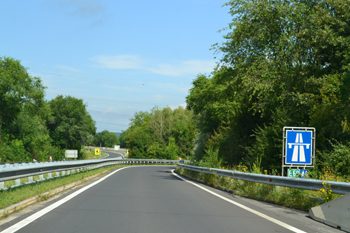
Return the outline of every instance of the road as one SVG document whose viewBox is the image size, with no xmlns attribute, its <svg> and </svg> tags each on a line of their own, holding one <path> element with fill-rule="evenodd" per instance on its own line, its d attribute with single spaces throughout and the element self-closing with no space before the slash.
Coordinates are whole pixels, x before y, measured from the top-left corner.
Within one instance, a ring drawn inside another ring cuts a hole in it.
<svg viewBox="0 0 350 233">
<path fill-rule="evenodd" d="M 139 232 L 160 233 L 191 232 L 195 233 L 212 232 L 260 232 L 342 232 L 335 229 L 309 219 L 306 213 L 244 198 L 232 196 L 231 194 L 197 183 L 190 183 L 175 176 L 171 171 L 175 166 L 136 166 L 117 170 L 99 180 L 87 184 L 83 187 L 69 192 L 58 199 L 50 201 L 44 206 L 37 209 L 0 226 L 0 230 L 32 233 L 51 232 L 49 233 L 76 232 L 92 233 L 101 232 L 110 232 L 135 233 Z"/>
<path fill-rule="evenodd" d="M 117 152 L 113 152 L 105 150 L 102 150 L 100 151 L 109 155 L 105 157 L 103 157 L 103 159 L 118 158 L 122 158 L 122 155 L 121 154 Z"/>
</svg>

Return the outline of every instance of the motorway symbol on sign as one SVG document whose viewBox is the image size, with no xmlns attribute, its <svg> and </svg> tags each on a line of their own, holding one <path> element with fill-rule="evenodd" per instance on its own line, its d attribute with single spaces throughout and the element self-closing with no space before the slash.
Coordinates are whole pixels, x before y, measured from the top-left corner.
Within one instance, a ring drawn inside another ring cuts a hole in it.
<svg viewBox="0 0 350 233">
<path fill-rule="evenodd" d="M 100 155 L 100 149 L 97 149 L 96 147 L 95 151 L 95 155 Z"/>
<path fill-rule="evenodd" d="M 312 163 L 312 131 L 295 131 L 287 130 L 286 133 L 286 164 L 311 165 Z"/>
</svg>

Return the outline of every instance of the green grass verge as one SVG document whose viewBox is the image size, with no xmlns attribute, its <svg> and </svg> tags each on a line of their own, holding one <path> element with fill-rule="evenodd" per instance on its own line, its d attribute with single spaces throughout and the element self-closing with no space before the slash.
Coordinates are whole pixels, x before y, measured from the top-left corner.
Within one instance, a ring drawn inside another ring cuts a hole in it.
<svg viewBox="0 0 350 233">
<path fill-rule="evenodd" d="M 177 167 L 175 171 L 179 174 L 184 175 L 192 179 L 197 179 L 203 181 L 207 184 L 214 187 L 220 186 L 227 189 L 232 190 L 235 195 L 239 195 L 245 197 L 277 204 L 287 207 L 306 211 L 313 207 L 321 204 L 320 200 L 326 202 L 341 196 L 337 194 L 333 194 L 326 183 L 324 188 L 318 191 L 314 191 L 283 187 L 239 180 L 234 179 L 217 175 L 196 172 Z"/>
<path fill-rule="evenodd" d="M 70 175 L 65 177 L 57 178 L 37 183 L 36 184 L 26 185 L 4 191 L 0 191 L 0 209 L 3 209 L 7 207 L 25 200 L 39 195 L 59 187 L 61 187 L 73 182 L 78 181 L 90 176 L 107 171 L 118 168 L 122 167 L 124 166 L 118 165 L 118 166 L 103 168 L 88 171 Z M 15 181 L 10 181 L 13 182 Z"/>
<path fill-rule="evenodd" d="M 100 157 L 102 158 L 106 156 L 107 156 L 107 154 L 103 152 L 101 152 L 101 156 L 97 156 L 95 155 L 95 151 L 90 149 L 91 148 L 83 148 L 85 149 L 81 149 L 81 152 L 83 156 L 83 159 L 99 159 Z"/>
</svg>

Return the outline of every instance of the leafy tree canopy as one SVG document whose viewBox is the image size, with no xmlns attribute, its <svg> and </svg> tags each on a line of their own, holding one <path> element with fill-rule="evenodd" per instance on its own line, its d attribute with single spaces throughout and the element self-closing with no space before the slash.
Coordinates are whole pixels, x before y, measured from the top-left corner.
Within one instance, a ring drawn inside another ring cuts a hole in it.
<svg viewBox="0 0 350 233">
<path fill-rule="evenodd" d="M 34 159 L 39 160 L 48 160 L 50 155 L 55 159 L 61 158 L 63 151 L 53 145 L 47 128 L 46 123 L 51 117 L 51 109 L 44 99 L 45 89 L 40 79 L 36 77 L 31 77 L 28 73 L 26 68 L 21 65 L 19 61 L 12 58 L 5 57 L 0 59 L 0 104 L 1 108 L 0 115 L 0 162 L 29 161 Z"/>
<path fill-rule="evenodd" d="M 1 121 L 0 129 L 8 134 L 10 131 L 11 125 L 21 111 L 24 106 L 26 106 L 27 110 L 33 113 L 40 109 L 44 103 L 44 90 L 45 88 L 42 84 L 40 79 L 36 77 L 31 77 L 28 73 L 26 68 L 21 65 L 19 60 L 7 57 L 0 58 L 0 105 L 2 109 L 0 112 L 0 123 Z"/>
<path fill-rule="evenodd" d="M 129 156 L 133 158 L 148 158 L 171 159 L 176 159 L 180 156 L 186 158 L 187 155 L 191 155 L 193 148 L 193 142 L 196 131 L 195 124 L 192 117 L 191 112 L 180 107 L 174 110 L 168 107 L 161 109 L 155 107 L 149 112 L 141 112 L 135 113 L 135 117 L 131 119 L 130 127 L 122 133 L 121 138 L 130 152 Z"/>
<path fill-rule="evenodd" d="M 100 146 L 100 145 L 104 147 L 114 147 L 114 145 L 120 145 L 120 142 L 118 137 L 114 132 L 110 132 L 106 130 L 103 131 L 98 133 L 97 133 L 94 140 L 94 145 L 96 146 Z"/>
<path fill-rule="evenodd" d="M 216 53 L 222 55 L 219 65 L 209 76 L 198 75 L 187 98 L 188 109 L 193 110 L 198 120 L 198 128 L 201 135 L 197 137 L 195 155 L 198 160 L 204 157 L 206 148 L 219 149 L 219 155 L 228 166 L 236 165 L 241 162 L 252 165 L 257 162 L 267 169 L 279 169 L 281 161 L 282 131 L 283 126 L 314 126 L 317 130 L 317 148 L 319 152 L 319 164 L 326 164 L 327 157 L 322 152 L 331 151 L 333 147 L 329 140 L 335 140 L 343 145 L 348 145 L 349 138 L 350 72 L 350 2 L 345 0 L 320 0 L 306 1 L 302 0 L 274 1 L 232 0 L 224 5 L 230 7 L 232 21 L 226 29 L 225 43 L 213 45 Z"/>
<path fill-rule="evenodd" d="M 52 119 L 47 122 L 47 126 L 50 131 L 50 135 L 53 140 L 54 144 L 58 146 L 63 149 L 76 149 L 80 150 L 82 144 L 86 142 L 90 135 L 94 135 L 96 131 L 95 123 L 86 109 L 86 104 L 84 104 L 82 99 L 78 99 L 74 97 L 58 95 L 55 99 L 52 99 L 49 103 L 50 107 L 52 111 Z"/>
</svg>

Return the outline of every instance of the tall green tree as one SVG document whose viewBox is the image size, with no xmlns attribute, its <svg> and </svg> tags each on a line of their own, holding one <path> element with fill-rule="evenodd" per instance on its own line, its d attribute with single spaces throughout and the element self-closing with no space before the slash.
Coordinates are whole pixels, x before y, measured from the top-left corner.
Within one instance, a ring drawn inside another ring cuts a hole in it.
<svg viewBox="0 0 350 233">
<path fill-rule="evenodd" d="M 28 74 L 27 69 L 21 65 L 20 61 L 8 57 L 0 58 L 0 104 L 1 108 L 0 115 L 0 162 L 9 162 L 30 161 L 34 159 L 39 161 L 48 160 L 50 155 L 55 159 L 62 156 L 62 151 L 58 148 L 53 146 L 46 124 L 47 120 L 51 118 L 51 109 L 44 99 L 45 89 L 39 77 L 32 77 Z"/>
<path fill-rule="evenodd" d="M 52 113 L 52 119 L 46 123 L 50 131 L 50 135 L 56 145 L 63 149 L 76 149 L 80 150 L 82 145 L 90 135 L 95 135 L 96 129 L 95 123 L 86 109 L 86 104 L 84 104 L 82 99 L 74 98 L 76 97 L 58 95 L 55 99 L 52 99 L 49 103 Z"/>
<path fill-rule="evenodd" d="M 199 75 L 193 83 L 193 87 L 187 99 L 188 108 L 193 110 L 197 117 L 200 134 L 198 145 L 206 145 L 199 152 L 199 157 L 203 156 L 205 148 L 220 148 L 219 154 L 229 166 L 243 161 L 251 164 L 259 160 L 264 168 L 272 169 L 280 167 L 282 139 L 281 132 L 283 126 L 314 126 L 317 130 L 317 147 L 320 152 L 332 150 L 333 146 L 329 141 L 334 139 L 346 145 L 349 140 L 349 132 L 350 70 L 350 10 L 350 2 L 345 0 L 315 0 L 309 1 L 301 0 L 277 1 L 261 0 L 233 0 L 224 5 L 230 7 L 232 21 L 226 30 L 228 33 L 224 36 L 225 42 L 214 46 L 216 52 L 222 54 L 219 65 L 210 76 Z M 320 163 L 327 159 L 321 156 Z"/>
<path fill-rule="evenodd" d="M 105 130 L 101 132 L 100 132 L 95 135 L 94 144 L 96 146 L 100 146 L 100 145 L 104 147 L 112 147 L 115 145 L 119 145 L 120 143 L 118 136 L 115 133 L 111 132 L 107 131 L 109 130 Z"/>
<path fill-rule="evenodd" d="M 162 109 L 155 107 L 149 112 L 139 112 L 135 114 L 134 118 L 131 119 L 130 127 L 122 134 L 121 138 L 125 138 L 126 146 L 129 150 L 129 157 L 140 158 L 176 159 L 180 156 L 186 158 L 187 155 L 191 157 L 193 146 L 193 142 L 196 131 L 195 125 L 190 111 L 186 110 L 181 107 L 174 110 L 168 107 Z"/>
<path fill-rule="evenodd" d="M 122 131 L 122 132 L 119 138 L 120 142 L 120 147 L 123 148 L 127 148 L 127 145 L 126 142 L 127 144 L 126 139 L 127 141 L 126 136 L 126 131 Z"/>
<path fill-rule="evenodd" d="M 21 111 L 25 104 L 26 105 L 34 112 L 41 108 L 44 103 L 44 90 L 45 88 L 42 84 L 41 80 L 37 77 L 31 77 L 28 73 L 26 68 L 21 65 L 19 60 L 7 57 L 0 57 L 0 104 L 1 108 L 0 115 L 0 130 L 5 133 L 9 134 L 11 129 L 11 125 Z"/>
</svg>

